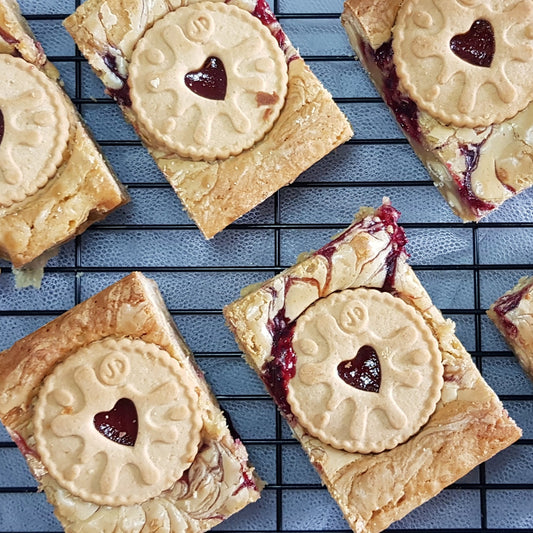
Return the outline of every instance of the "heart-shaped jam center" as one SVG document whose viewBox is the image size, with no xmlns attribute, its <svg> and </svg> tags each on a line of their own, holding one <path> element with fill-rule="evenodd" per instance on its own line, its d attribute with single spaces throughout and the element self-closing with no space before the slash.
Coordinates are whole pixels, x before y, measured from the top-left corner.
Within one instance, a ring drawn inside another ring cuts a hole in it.
<svg viewBox="0 0 533 533">
<path fill-rule="evenodd" d="M 109 411 L 97 413 L 94 417 L 93 422 L 96 429 L 105 437 L 119 444 L 130 446 L 134 446 L 136 441 L 138 430 L 138 421 L 136 408 L 134 403 L 129 399 L 123 398 L 118 400 L 114 407 Z"/>
<path fill-rule="evenodd" d="M 483 19 L 477 19 L 472 25 L 469 31 L 463 34 L 455 35 L 450 42 L 450 47 L 454 54 L 463 60 L 475 66 L 486 67 L 490 67 L 495 53 L 495 42 L 494 31 L 491 23 Z"/>
<path fill-rule="evenodd" d="M 372 346 L 364 345 L 359 349 L 357 354 L 353 359 L 344 361 L 339 364 L 337 368 L 339 377 L 347 384 L 360 390 L 368 392 L 379 392 L 381 383 L 381 370 L 379 358 L 375 350 Z"/>
<path fill-rule="evenodd" d="M 4 117 L 2 112 L 0 108 L 0 145 L 2 142 L 3 138 L 5 129 L 4 122 Z"/>
<path fill-rule="evenodd" d="M 226 95 L 227 85 L 227 78 L 225 68 L 223 63 L 218 57 L 209 57 L 199 70 L 190 72 L 185 75 L 185 84 L 194 93 L 202 97 L 213 100 L 224 100 Z"/>
</svg>

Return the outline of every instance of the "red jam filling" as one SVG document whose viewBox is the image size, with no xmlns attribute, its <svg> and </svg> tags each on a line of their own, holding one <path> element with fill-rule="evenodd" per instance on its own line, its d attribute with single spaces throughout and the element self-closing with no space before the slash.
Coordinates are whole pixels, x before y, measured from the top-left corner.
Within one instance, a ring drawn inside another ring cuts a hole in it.
<svg viewBox="0 0 533 533">
<path fill-rule="evenodd" d="M 25 440 L 17 431 L 12 430 L 8 432 L 20 451 L 24 456 L 30 456 L 34 457 L 40 461 L 40 457 L 36 450 L 31 449 Z"/>
<path fill-rule="evenodd" d="M 138 430 L 138 419 L 135 404 L 127 398 L 123 398 L 118 400 L 114 407 L 109 411 L 97 413 L 94 417 L 93 422 L 96 429 L 105 437 L 119 444 L 130 446 L 134 446 L 136 441 Z"/>
<path fill-rule="evenodd" d="M 460 195 L 464 203 L 469 205 L 473 213 L 477 216 L 481 216 L 485 213 L 491 211 L 496 207 L 493 203 L 487 202 L 479 198 L 472 190 L 472 174 L 477 169 L 479 161 L 481 149 L 484 143 L 484 140 L 482 143 L 469 145 L 461 145 L 460 150 L 465 160 L 465 172 L 459 175 L 449 169 L 453 176 L 457 186 Z"/>
<path fill-rule="evenodd" d="M 0 28 L 0 37 L 7 43 L 11 45 L 15 45 L 19 43 L 20 41 L 5 31 L 4 29 Z"/>
<path fill-rule="evenodd" d="M 112 53 L 108 53 L 102 57 L 105 64 L 110 70 L 122 83 L 122 87 L 119 89 L 106 88 L 106 93 L 117 101 L 118 104 L 129 107 L 131 106 L 131 100 L 129 91 L 129 87 L 127 83 L 127 78 L 120 73 L 117 66 L 116 58 Z"/>
<path fill-rule="evenodd" d="M 256 6 L 254 10 L 251 14 L 259 19 L 265 26 L 269 27 L 272 34 L 277 41 L 281 49 L 285 52 L 288 46 L 287 43 L 287 38 L 266 0 L 257 0 Z"/>
<path fill-rule="evenodd" d="M 374 217 L 366 228 L 367 233 L 371 235 L 386 228 L 390 228 L 392 232 L 390 235 L 391 249 L 385 260 L 386 272 L 386 277 L 382 290 L 389 292 L 394 292 L 395 279 L 397 268 L 397 261 L 400 255 L 405 252 L 405 247 L 407 240 L 404 230 L 396 224 L 401 213 L 390 205 L 382 205 L 376 211 Z M 333 240 L 320 249 L 316 253 L 326 258 L 331 265 L 331 258 L 337 248 L 338 243 L 346 237 L 343 232 L 338 238 Z M 329 284 L 329 279 L 327 279 L 326 286 Z M 328 276 L 331 269 L 331 267 L 328 271 Z"/>
<path fill-rule="evenodd" d="M 495 313 L 499 316 L 502 323 L 509 335 L 515 337 L 518 332 L 517 328 L 506 316 L 509 312 L 516 308 L 520 303 L 526 292 L 530 290 L 532 284 L 528 284 L 518 291 L 501 296 L 494 307 Z"/>
<path fill-rule="evenodd" d="M 475 66 L 490 68 L 495 52 L 495 40 L 493 27 L 489 21 L 482 19 L 477 19 L 472 25 L 468 32 L 454 36 L 450 41 L 450 48 L 454 54 L 466 62 Z"/>
<path fill-rule="evenodd" d="M 272 339 L 271 359 L 265 363 L 262 369 L 262 378 L 270 393 L 280 409 L 290 421 L 293 416 L 290 406 L 287 400 L 288 384 L 296 372 L 296 356 L 292 344 L 296 322 L 288 319 L 284 305 L 271 320 L 266 323 Z M 389 253 L 385 261 L 386 275 L 382 290 L 389 292 L 394 291 L 397 268 L 397 262 L 400 255 L 406 253 L 404 247 L 408 243 L 403 229 L 396 224 L 401 213 L 389 205 L 383 205 L 376 210 L 374 217 L 369 220 L 365 218 L 347 232 L 363 228 L 367 233 L 372 234 L 385 229 L 389 231 L 391 245 Z M 314 253 L 323 257 L 329 262 L 328 277 L 332 269 L 332 258 L 339 245 L 348 235 L 344 231 L 341 235 Z M 364 365 L 365 353 L 368 360 L 373 361 L 366 348 L 361 353 L 360 360 L 366 376 L 371 374 L 371 370 L 375 375 L 368 386 L 379 389 L 381 377 L 380 371 L 376 374 L 375 364 L 371 362 Z M 289 278 L 285 284 L 285 295 L 290 288 L 292 284 L 302 281 L 317 283 L 315 279 L 307 279 Z M 330 281 L 329 276 L 325 284 L 326 294 Z M 274 298 L 278 295 L 273 293 Z"/>
<path fill-rule="evenodd" d="M 379 358 L 374 348 L 368 345 L 363 345 L 354 358 L 342 362 L 338 365 L 337 370 L 339 377 L 347 384 L 362 391 L 379 393 L 381 382 L 381 370 Z"/>
<path fill-rule="evenodd" d="M 420 127 L 418 120 L 418 109 L 416 104 L 406 95 L 399 90 L 399 81 L 393 60 L 392 40 L 375 50 L 367 43 L 361 41 L 361 47 L 365 56 L 364 60 L 377 66 L 381 72 L 383 80 L 383 95 L 386 102 L 393 112 L 397 121 L 408 138 L 423 145 Z M 465 159 L 465 171 L 460 174 L 454 173 L 450 167 L 449 170 L 455 181 L 460 195 L 465 205 L 468 205 L 475 216 L 480 217 L 493 210 L 496 206 L 477 197 L 472 189 L 471 178 L 479 163 L 480 151 L 483 143 L 475 145 L 464 145 L 459 148 Z"/>
<path fill-rule="evenodd" d="M 185 84 L 194 93 L 204 98 L 214 100 L 224 100 L 226 96 L 227 86 L 227 78 L 225 68 L 223 63 L 218 57 L 209 57 L 199 70 L 190 72 L 185 75 Z"/>
<path fill-rule="evenodd" d="M 2 142 L 5 130 L 4 117 L 2 112 L 0 108 L 0 145 Z"/>
<path fill-rule="evenodd" d="M 408 242 L 404 230 L 396 224 L 401 213 L 390 205 L 384 205 L 376 210 L 376 216 L 378 216 L 381 222 L 377 222 L 373 227 L 368 230 L 368 233 L 372 234 L 380 230 L 384 227 L 392 229 L 391 240 L 391 249 L 385 260 L 386 268 L 386 277 L 382 289 L 388 292 L 393 292 L 396 282 L 397 262 L 400 255 L 405 253 L 405 247 Z"/>
<path fill-rule="evenodd" d="M 250 489 L 257 490 L 257 486 L 254 480 L 252 475 L 245 469 L 245 465 L 241 465 L 241 483 L 233 493 L 233 496 L 237 495 L 241 490 L 246 489 Z"/>
<path fill-rule="evenodd" d="M 267 327 L 272 337 L 272 349 L 271 354 L 273 358 L 263 366 L 262 373 L 262 378 L 270 393 L 276 402 L 281 411 L 288 417 L 292 416 L 292 412 L 287 400 L 288 386 L 288 382 L 294 377 L 296 370 L 295 366 L 296 362 L 296 356 L 294 352 L 292 341 L 296 322 L 290 323 L 285 314 L 285 305 L 278 312 L 274 318 L 267 323 Z"/>
<path fill-rule="evenodd" d="M 412 139 L 421 142 L 421 133 L 418 120 L 418 109 L 416 104 L 406 95 L 399 90 L 399 80 L 393 60 L 392 40 L 385 43 L 375 51 L 366 43 L 363 44 L 363 50 L 370 60 L 378 66 L 381 71 L 384 81 L 383 90 L 384 98 L 387 104 L 393 112 L 398 123 L 407 135 Z"/>
</svg>

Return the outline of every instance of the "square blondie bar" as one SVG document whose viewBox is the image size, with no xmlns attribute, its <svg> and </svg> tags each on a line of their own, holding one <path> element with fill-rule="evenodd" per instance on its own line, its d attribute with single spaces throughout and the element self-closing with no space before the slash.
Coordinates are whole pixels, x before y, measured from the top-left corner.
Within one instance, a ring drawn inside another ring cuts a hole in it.
<svg viewBox="0 0 533 533">
<path fill-rule="evenodd" d="M 363 208 L 352 225 L 326 245 L 260 286 L 252 288 L 224 309 L 224 315 L 248 364 L 257 372 L 354 532 L 376 532 L 384 529 L 520 437 L 521 432 L 478 371 L 471 358 L 454 333 L 454 323 L 442 316 L 406 261 L 404 230 L 397 223 L 399 213 L 386 201 L 379 209 Z"/>
<path fill-rule="evenodd" d="M 246 450 L 239 438 L 230 431 L 223 414 L 165 306 L 156 284 L 139 273 L 132 273 L 21 340 L 0 354 L 0 418 L 25 458 L 32 473 L 45 493 L 65 531 L 134 532 L 204 532 L 259 498 L 262 483 L 249 464 Z"/>
<path fill-rule="evenodd" d="M 516 356 L 525 372 L 533 380 L 533 277 L 524 277 L 511 289 L 495 301 L 487 311 L 487 314 L 497 327 Z"/>
<path fill-rule="evenodd" d="M 206 238 L 210 238 L 284 186 L 290 183 L 309 167 L 352 136 L 350 125 L 327 91 L 309 69 L 292 45 L 265 0 L 199 1 L 154 1 L 149 4 L 135 0 L 87 0 L 63 23 L 111 96 L 118 102 L 127 120 L 132 124 L 188 212 Z"/>
<path fill-rule="evenodd" d="M 533 124 L 533 58 L 529 28 L 533 22 L 533 4 L 520 0 L 508 2 L 493 0 L 481 2 L 463 2 L 459 0 L 346 0 L 341 20 L 353 49 L 417 155 L 455 214 L 465 221 L 478 221 L 498 208 L 503 202 L 531 186 L 533 182 L 533 146 L 529 132 Z"/>
<path fill-rule="evenodd" d="M 89 226 L 129 200 L 128 195 L 107 164 L 83 123 L 71 101 L 60 86 L 59 73 L 48 60 L 41 46 L 34 38 L 15 1 L 1 0 L 0 5 L 0 62 L 2 73 L 0 90 L 0 258 L 8 260 L 17 268 L 25 266 L 82 232 Z"/>
</svg>

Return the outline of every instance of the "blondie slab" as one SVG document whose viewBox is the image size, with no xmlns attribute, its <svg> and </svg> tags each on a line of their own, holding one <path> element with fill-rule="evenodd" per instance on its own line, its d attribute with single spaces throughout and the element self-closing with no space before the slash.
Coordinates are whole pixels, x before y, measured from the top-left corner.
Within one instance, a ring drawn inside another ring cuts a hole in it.
<svg viewBox="0 0 533 533">
<path fill-rule="evenodd" d="M 194 0 L 87 0 L 63 23 L 111 95 L 115 99 L 181 200 L 188 213 L 206 237 L 210 238 L 284 186 L 290 183 L 309 167 L 352 136 L 352 130 L 346 118 L 291 44 L 265 0 L 198 1 Z"/>
<path fill-rule="evenodd" d="M 533 278 L 525 277 L 520 279 L 517 285 L 496 300 L 487 311 L 487 315 L 495 324 L 518 359 L 525 372 L 533 379 Z"/>
<path fill-rule="evenodd" d="M 346 0 L 341 20 L 354 50 L 415 152 L 427 169 L 434 182 L 454 212 L 465 221 L 477 221 L 494 211 L 505 201 L 533 184 L 533 144 L 530 133 L 533 123 L 533 33 L 533 2 L 529 0 L 466 2 L 458 0 Z"/>
<path fill-rule="evenodd" d="M 454 333 L 454 322 L 444 319 L 406 261 L 404 230 L 397 224 L 399 213 L 387 202 L 377 209 L 363 208 L 352 225 L 325 246 L 224 308 L 225 318 L 249 364 L 258 374 L 355 532 L 379 532 L 521 437 L 521 433 L 483 377 Z"/>
<path fill-rule="evenodd" d="M 230 431 L 223 414 L 165 306 L 155 283 L 139 273 L 133 273 L 82 303 L 0 353 L 0 418 L 27 461 L 29 468 L 54 508 L 54 512 L 66 531 L 199 533 L 210 529 L 258 498 L 263 484 L 255 475 L 242 442 Z"/>
<path fill-rule="evenodd" d="M 0 258 L 8 260 L 17 268 L 25 266 L 83 231 L 92 223 L 103 218 L 113 210 L 127 202 L 129 198 L 125 190 L 115 177 L 83 123 L 74 106 L 61 87 L 58 71 L 48 60 L 41 46 L 34 38 L 15 1 L 1 0 L 0 5 L 0 68 L 2 72 L 0 83 Z"/>
</svg>

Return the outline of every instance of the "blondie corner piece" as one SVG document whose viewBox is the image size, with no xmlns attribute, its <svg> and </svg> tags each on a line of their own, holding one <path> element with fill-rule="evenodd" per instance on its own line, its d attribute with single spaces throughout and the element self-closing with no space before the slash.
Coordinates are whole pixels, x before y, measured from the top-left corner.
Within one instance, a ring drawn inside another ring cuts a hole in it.
<svg viewBox="0 0 533 533">
<path fill-rule="evenodd" d="M 14 0 L 0 0 L 0 258 L 10 260 L 15 268 L 23 267 L 64 242 L 83 232 L 90 224 L 104 217 L 112 210 L 128 201 L 128 196 L 109 168 L 83 124 L 76 110 L 60 85 L 58 72 L 48 60 L 41 46 L 35 39 Z"/>
<path fill-rule="evenodd" d="M 520 437 L 521 432 L 485 381 L 454 333 L 454 322 L 444 319 L 406 262 L 404 230 L 396 224 L 399 214 L 386 200 L 379 209 L 362 208 L 352 225 L 324 247 L 225 308 L 225 318 L 248 362 L 256 370 L 354 531 L 376 532 L 384 529 Z"/>
<path fill-rule="evenodd" d="M 133 532 L 177 532 L 198 533 L 208 530 L 258 498 L 262 483 L 248 464 L 247 452 L 239 439 L 231 434 L 223 414 L 167 310 L 155 283 L 139 273 L 133 273 L 18 342 L 0 354 L 0 418 L 27 461 L 32 473 L 45 493 L 65 531 Z"/>
<path fill-rule="evenodd" d="M 487 311 L 487 314 L 497 327 L 516 356 L 525 372 L 533 381 L 533 277 L 525 277 L 520 279 L 516 286 L 496 300 Z"/>
<path fill-rule="evenodd" d="M 296 179 L 301 173 L 351 137 L 353 132 L 346 118 L 291 44 L 265 0 L 229 0 L 225 2 L 186 0 L 87 0 L 63 23 L 113 98 L 119 103 L 127 120 L 132 124 L 188 212 L 206 238 L 210 238 L 284 186 Z"/>
<path fill-rule="evenodd" d="M 503 202 L 533 184 L 533 144 L 529 133 L 533 124 L 533 43 L 530 30 L 533 20 L 533 2 L 529 0 L 466 2 L 454 0 L 346 0 L 341 20 L 354 50 L 418 156 L 454 212 L 465 221 L 478 221 L 500 206 Z"/>
</svg>

